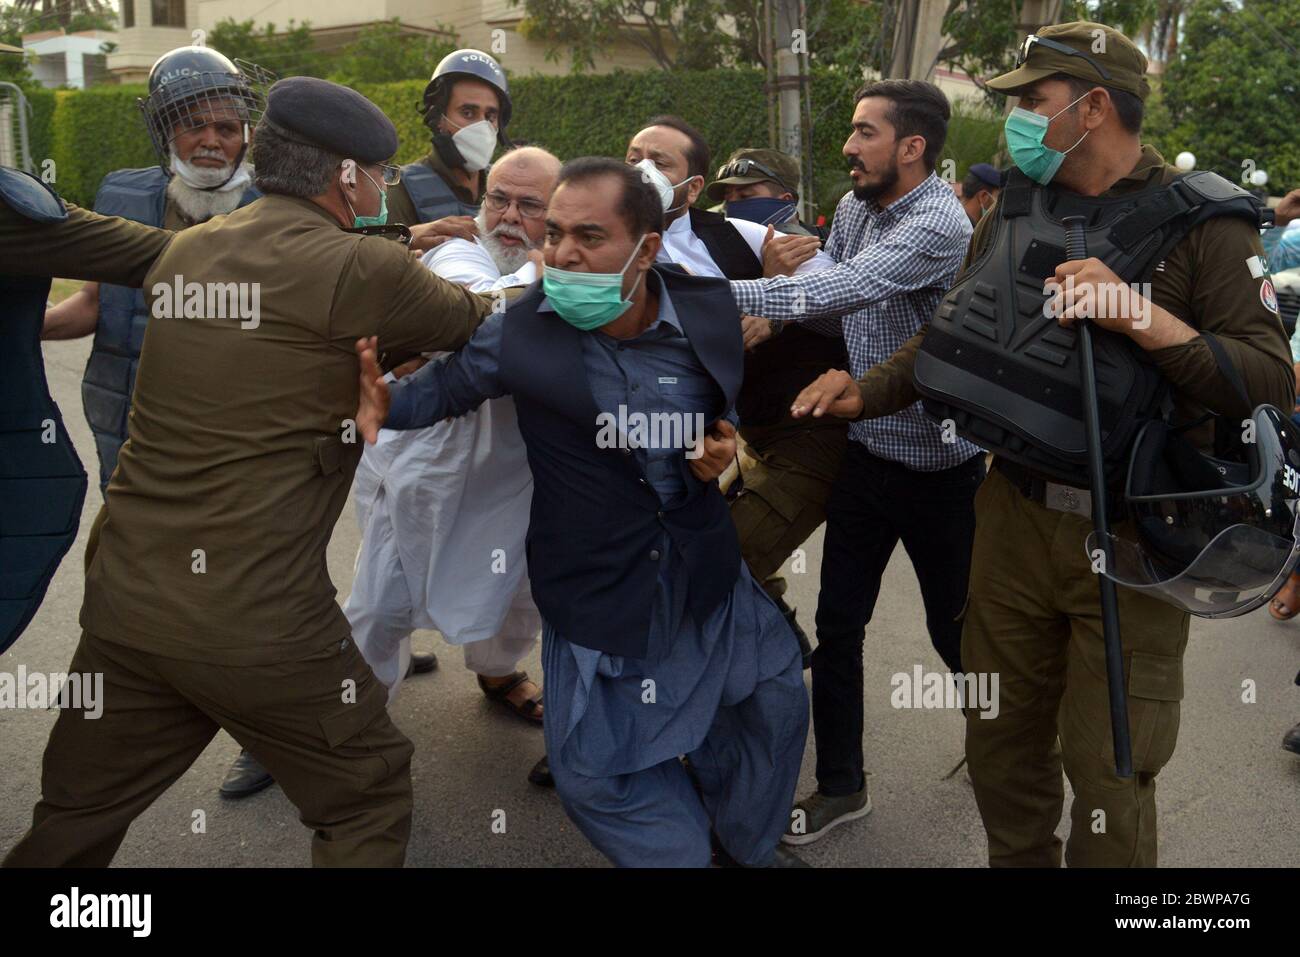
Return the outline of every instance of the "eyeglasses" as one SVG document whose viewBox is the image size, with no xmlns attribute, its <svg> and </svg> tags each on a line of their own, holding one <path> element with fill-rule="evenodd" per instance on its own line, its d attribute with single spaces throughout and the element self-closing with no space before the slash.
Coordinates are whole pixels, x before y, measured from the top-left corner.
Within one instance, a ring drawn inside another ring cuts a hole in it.
<svg viewBox="0 0 1300 957">
<path fill-rule="evenodd" d="M 728 163 L 719 169 L 716 179 L 720 180 L 737 176 L 750 176 L 752 170 L 777 183 L 788 190 L 793 191 L 791 187 L 781 177 L 768 167 L 754 159 L 740 159 Z"/>
<path fill-rule="evenodd" d="M 386 186 L 394 186 L 400 183 L 401 179 L 401 171 L 400 167 L 383 164 L 378 164 L 380 168 L 382 176 L 382 180 Z"/>
<path fill-rule="evenodd" d="M 513 203 L 522 217 L 529 219 L 537 219 L 544 215 L 547 205 L 541 201 L 529 198 L 517 199 L 497 191 L 493 191 L 486 194 L 484 198 L 489 208 L 496 212 L 503 212 Z"/>
<path fill-rule="evenodd" d="M 1085 60 L 1099 75 L 1103 81 L 1110 81 L 1110 75 L 1094 58 L 1076 49 L 1052 40 L 1039 37 L 1034 34 L 1029 34 L 1022 43 L 1015 60 L 1016 68 L 1024 65 L 1033 47 L 1037 45 L 1065 55 L 1079 57 Z"/>
</svg>

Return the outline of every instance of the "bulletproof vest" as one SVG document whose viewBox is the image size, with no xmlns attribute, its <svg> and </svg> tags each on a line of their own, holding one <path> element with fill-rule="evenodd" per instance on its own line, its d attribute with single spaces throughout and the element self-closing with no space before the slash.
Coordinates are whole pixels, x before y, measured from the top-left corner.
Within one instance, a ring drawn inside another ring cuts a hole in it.
<svg viewBox="0 0 1300 957">
<path fill-rule="evenodd" d="M 417 161 L 401 167 L 401 181 L 418 214 L 418 222 L 424 223 L 449 216 L 476 216 L 480 206 L 464 203 L 458 199 L 448 184 L 423 161 Z"/>
<path fill-rule="evenodd" d="M 1127 283 L 1148 281 L 1159 263 L 1194 226 L 1216 216 L 1239 216 L 1259 225 L 1262 207 L 1249 193 L 1210 171 L 1199 171 L 1122 196 L 1088 197 L 1036 184 L 1014 169 L 1000 195 L 991 235 L 983 253 L 942 298 L 917 355 L 914 376 L 927 412 L 939 422 L 951 421 L 959 435 L 991 451 L 1062 482 L 1085 487 L 1089 484 L 1076 329 L 1061 327 L 1055 317 L 1046 315 L 1044 284 L 1066 258 L 1064 216 L 1084 216 L 1087 256 L 1098 258 Z M 1145 422 L 1160 415 L 1169 386 L 1147 354 L 1126 335 L 1092 327 L 1103 454 L 1109 479 L 1120 477 L 1132 441 Z"/>
<path fill-rule="evenodd" d="M 75 539 L 87 486 L 87 476 L 48 389 L 39 339 L 51 280 L 0 275 L 0 654 L 16 640 L 33 617 L 60 562 Z M 0 168 L 0 200 L 34 222 L 58 222 L 68 216 L 60 200 L 33 176 L 8 168 Z"/>
<path fill-rule="evenodd" d="M 83 379 L 82 394 L 86 417 L 95 439 L 100 468 L 100 489 L 104 490 L 115 468 L 119 451 L 127 436 L 127 420 L 135 376 L 148 318 L 143 290 L 101 283 L 99 294 L 99 317 L 92 349 Z M 168 177 L 158 166 L 145 169 L 128 169 L 111 172 L 102 181 L 93 206 L 96 212 L 122 217 L 155 227 L 163 227 Z M 241 207 L 260 197 L 260 192 L 250 186 L 241 199 Z"/>
<path fill-rule="evenodd" d="M 847 354 L 843 340 L 812 332 L 795 323 L 789 323 L 779 336 L 745 352 L 743 384 L 735 405 L 741 428 L 769 426 L 788 418 L 791 404 L 801 390 L 829 368 L 847 368 Z M 692 230 L 703 243 L 716 264 L 729 280 L 763 278 L 762 265 L 740 233 L 721 215 L 693 208 L 689 211 Z"/>
</svg>

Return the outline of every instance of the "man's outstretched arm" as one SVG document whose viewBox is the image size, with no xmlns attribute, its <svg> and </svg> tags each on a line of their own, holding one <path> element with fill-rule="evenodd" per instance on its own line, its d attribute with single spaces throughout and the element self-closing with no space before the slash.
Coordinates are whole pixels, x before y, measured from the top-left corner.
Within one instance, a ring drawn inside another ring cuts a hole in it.
<svg viewBox="0 0 1300 957">
<path fill-rule="evenodd" d="M 426 427 L 448 418 L 461 416 L 478 407 L 482 402 L 506 394 L 498 376 L 504 314 L 496 313 L 486 319 L 463 349 L 443 361 L 434 361 L 391 384 L 386 381 L 378 365 L 376 337 L 357 340 L 356 349 L 361 361 L 360 402 L 357 418 L 358 427 L 367 441 L 375 442 L 379 428 L 410 429 Z"/>
<path fill-rule="evenodd" d="M 829 370 L 800 392 L 791 407 L 792 417 L 832 415 L 853 420 L 870 419 L 900 412 L 921 398 L 914 384 L 913 372 L 916 356 L 928 328 L 928 324 L 906 342 L 887 360 L 872 367 L 860 379 L 854 380 L 848 372 L 841 370 Z"/>
</svg>

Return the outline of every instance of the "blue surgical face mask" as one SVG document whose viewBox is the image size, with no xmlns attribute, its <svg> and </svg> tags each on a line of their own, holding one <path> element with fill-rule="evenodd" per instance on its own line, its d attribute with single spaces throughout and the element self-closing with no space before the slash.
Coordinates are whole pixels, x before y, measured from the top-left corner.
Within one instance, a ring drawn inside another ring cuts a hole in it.
<svg viewBox="0 0 1300 957">
<path fill-rule="evenodd" d="M 625 273 L 640 249 L 645 237 L 643 233 L 622 269 L 614 273 L 577 272 L 544 265 L 543 278 L 543 290 L 553 308 L 566 322 L 583 331 L 595 330 L 619 318 L 632 304 L 632 297 L 640 280 L 640 276 L 626 299 L 621 295 Z"/>
<path fill-rule="evenodd" d="M 386 226 L 388 215 L 386 200 L 386 190 L 382 188 L 363 170 L 359 166 L 355 168 L 373 184 L 381 196 L 379 212 L 373 216 L 358 216 L 346 198 L 346 192 L 343 197 L 348 204 L 349 211 L 353 212 L 354 220 L 354 228 L 358 228 L 370 226 Z"/>
<path fill-rule="evenodd" d="M 1012 110 L 1005 120 L 1004 127 L 1008 151 L 1014 163 L 1030 179 L 1042 185 L 1048 184 L 1058 171 L 1066 155 L 1079 145 L 1090 131 L 1086 131 L 1068 150 L 1062 152 L 1047 147 L 1043 142 L 1049 123 L 1088 95 L 1086 93 L 1052 116 L 1047 117 L 1019 107 Z"/>
<path fill-rule="evenodd" d="M 782 224 L 794 218 L 796 207 L 795 203 L 777 198 L 769 197 L 752 197 L 725 203 L 725 213 L 728 218 L 745 220 L 764 225 L 771 224 L 775 225 Z"/>
</svg>

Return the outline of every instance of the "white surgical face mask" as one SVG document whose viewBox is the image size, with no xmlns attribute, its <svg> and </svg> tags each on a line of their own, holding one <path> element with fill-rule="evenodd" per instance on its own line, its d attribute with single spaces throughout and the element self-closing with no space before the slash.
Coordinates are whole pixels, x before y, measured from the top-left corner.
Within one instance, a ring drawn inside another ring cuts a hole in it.
<svg viewBox="0 0 1300 957">
<path fill-rule="evenodd" d="M 474 172 L 485 169 L 490 163 L 498 138 L 497 129 L 490 121 L 481 120 L 457 129 L 452 138 L 465 163 L 465 169 Z M 450 125 L 455 126 L 450 117 L 445 117 Z"/>
<path fill-rule="evenodd" d="M 231 163 L 219 168 L 200 167 L 181 159 L 173 147 L 171 151 L 170 171 L 190 187 L 197 190 L 208 190 L 216 188 L 217 192 L 227 192 L 237 189 L 244 190 L 252 179 L 244 164 L 231 177 Z"/>
<path fill-rule="evenodd" d="M 651 184 L 659 194 L 665 214 L 671 213 L 684 207 L 686 203 L 677 206 L 673 205 L 675 189 L 694 178 L 689 176 L 678 184 L 672 184 L 666 175 L 656 167 L 653 161 L 649 159 L 643 159 L 634 165 L 649 177 Z"/>
</svg>

